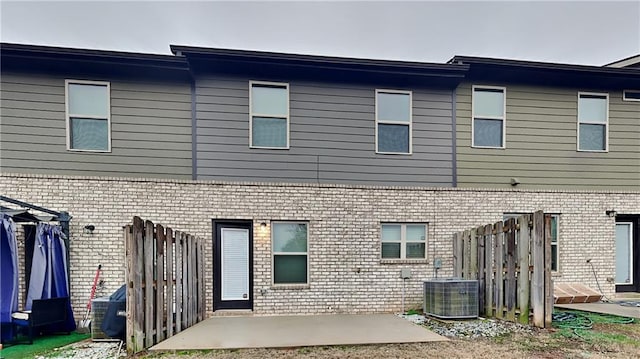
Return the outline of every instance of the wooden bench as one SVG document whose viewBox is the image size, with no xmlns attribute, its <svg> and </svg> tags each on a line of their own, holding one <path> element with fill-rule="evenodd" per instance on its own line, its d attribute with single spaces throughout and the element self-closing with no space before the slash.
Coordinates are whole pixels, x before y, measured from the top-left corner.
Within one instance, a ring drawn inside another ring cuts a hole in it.
<svg viewBox="0 0 640 359">
<path fill-rule="evenodd" d="M 55 324 L 62 324 L 66 323 L 68 314 L 68 308 L 69 298 L 66 297 L 46 299 L 34 300 L 33 299 L 31 311 L 16 312 L 12 314 L 12 322 L 14 326 L 19 327 L 28 328 L 29 345 L 33 343 L 34 328 Z M 69 334 L 68 330 L 66 333 Z"/>
</svg>

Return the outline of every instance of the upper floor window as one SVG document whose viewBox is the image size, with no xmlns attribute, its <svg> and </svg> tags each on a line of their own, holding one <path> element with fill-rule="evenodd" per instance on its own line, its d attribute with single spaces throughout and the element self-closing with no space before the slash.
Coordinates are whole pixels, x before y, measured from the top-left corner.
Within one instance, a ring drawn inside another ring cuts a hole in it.
<svg viewBox="0 0 640 359">
<path fill-rule="evenodd" d="M 506 111 L 505 98 L 506 89 L 503 87 L 473 86 L 472 105 L 472 147 L 497 148 L 505 148 Z"/>
<path fill-rule="evenodd" d="M 273 284 L 308 284 L 308 222 L 272 222 L 272 244 L 273 266 Z"/>
<path fill-rule="evenodd" d="M 250 146 L 254 148 L 289 149 L 289 86 L 285 83 L 278 83 L 250 81 Z"/>
<path fill-rule="evenodd" d="M 111 152 L 110 109 L 110 86 L 109 82 L 88 81 L 78 80 L 65 80 L 66 104 L 67 144 L 68 150 L 106 152 Z"/>
<path fill-rule="evenodd" d="M 412 93 L 409 91 L 386 90 L 376 90 L 375 112 L 376 130 L 376 153 L 401 154 L 410 154 L 412 150 Z"/>
<path fill-rule="evenodd" d="M 578 98 L 578 151 L 585 151 L 606 152 L 608 149 L 608 94 L 598 93 L 579 93 Z"/>
<path fill-rule="evenodd" d="M 383 223 L 381 226 L 381 259 L 426 259 L 426 248 L 427 224 L 397 223 Z"/>
<path fill-rule="evenodd" d="M 623 100 L 626 101 L 640 101 L 640 90 L 624 90 L 623 93 Z"/>
</svg>

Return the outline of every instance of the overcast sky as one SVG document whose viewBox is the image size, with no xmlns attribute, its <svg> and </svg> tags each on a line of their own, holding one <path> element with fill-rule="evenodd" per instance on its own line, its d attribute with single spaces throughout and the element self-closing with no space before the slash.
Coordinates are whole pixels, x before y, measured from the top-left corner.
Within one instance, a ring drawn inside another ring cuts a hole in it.
<svg viewBox="0 0 640 359">
<path fill-rule="evenodd" d="M 294 2 L 177 2 L 155 1 L 125 2 L 54 2 L 0 1 L 1 41 L 6 42 L 168 54 L 170 44 L 354 57 L 443 62 L 455 55 L 466 55 L 599 65 L 640 53 L 640 1 L 542 2 L 505 1 L 499 2 L 436 2 L 432 1 L 410 2 L 310 2 L 306 1 Z"/>
</svg>

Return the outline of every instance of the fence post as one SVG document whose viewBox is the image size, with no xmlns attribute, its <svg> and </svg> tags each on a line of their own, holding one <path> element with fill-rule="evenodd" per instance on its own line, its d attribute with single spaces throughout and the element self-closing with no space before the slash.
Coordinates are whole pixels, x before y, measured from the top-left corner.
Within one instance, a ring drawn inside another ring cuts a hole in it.
<svg viewBox="0 0 640 359">
<path fill-rule="evenodd" d="M 494 260 L 496 273 L 495 274 L 495 288 L 494 292 L 495 314 L 495 318 L 503 318 L 504 314 L 504 241 L 503 222 L 501 221 L 495 224 L 496 232 L 496 236 L 494 246 Z"/>
<path fill-rule="evenodd" d="M 133 252 L 135 256 L 135 266 L 134 287 L 133 289 L 135 297 L 135 308 L 133 313 L 134 325 L 134 352 L 139 352 L 145 348 L 144 302 L 143 280 L 144 268 L 144 222 L 138 217 L 134 217 L 133 223 L 134 235 L 134 248 Z"/>
<path fill-rule="evenodd" d="M 182 328 L 182 323 L 181 319 L 182 313 L 182 299 L 183 295 L 182 288 L 182 281 L 183 277 L 182 268 L 182 233 L 179 231 L 175 231 L 175 264 L 176 270 L 175 287 L 176 285 L 175 294 L 175 333 L 181 332 Z"/>
<path fill-rule="evenodd" d="M 493 226 L 490 224 L 486 225 L 484 230 L 485 250 L 484 260 L 485 262 L 485 277 L 484 281 L 485 285 L 485 316 L 489 317 L 493 316 L 493 259 L 492 255 L 493 247 Z"/>
<path fill-rule="evenodd" d="M 181 232 L 182 252 L 181 251 L 182 257 L 182 298 L 183 296 L 182 305 L 181 326 L 186 329 L 189 326 L 187 321 L 188 309 L 188 286 L 189 282 L 188 269 L 188 248 L 187 233 Z"/>
<path fill-rule="evenodd" d="M 154 226 L 152 222 L 147 220 L 145 223 L 144 248 L 144 269 L 145 279 L 144 283 L 145 293 L 145 309 L 144 313 L 145 331 L 145 348 L 151 347 L 154 343 L 154 313 L 153 308 L 155 303 L 154 292 L 153 269 L 154 271 L 153 263 L 155 255 L 154 254 Z"/>
<path fill-rule="evenodd" d="M 167 338 L 173 336 L 174 330 L 174 255 L 174 242 L 172 229 L 168 227 L 166 230 L 166 263 L 167 291 L 166 307 L 167 325 Z"/>
<path fill-rule="evenodd" d="M 124 234 L 126 262 L 125 281 L 127 287 L 126 290 L 126 306 L 127 310 L 126 327 L 126 342 L 128 354 L 134 354 L 133 350 L 135 346 L 134 335 L 134 316 L 135 310 L 134 293 L 133 293 L 135 272 L 134 267 L 134 262 L 135 254 L 134 250 L 133 229 L 133 225 L 126 225 L 123 230 Z"/>
<path fill-rule="evenodd" d="M 544 257 L 544 212 L 538 211 L 533 214 L 532 246 L 533 266 L 531 302 L 533 313 L 533 325 L 540 328 L 545 328 L 545 301 L 544 266 L 545 262 Z"/>
<path fill-rule="evenodd" d="M 463 266 L 463 249 L 464 247 L 462 238 L 463 234 L 462 232 L 458 232 L 453 234 L 453 242 L 454 258 L 453 257 L 454 264 L 454 277 L 462 278 L 463 276 L 462 270 Z"/>
<path fill-rule="evenodd" d="M 507 266 L 506 291 L 507 320 L 515 322 L 516 302 L 516 295 L 517 291 L 516 284 L 516 258 L 517 254 L 516 249 L 516 222 L 515 218 L 510 218 L 508 221 L 508 230 L 506 239 L 507 255 Z"/>
<path fill-rule="evenodd" d="M 164 293 L 165 291 L 165 268 L 164 261 L 165 233 L 163 225 L 158 224 L 156 227 L 156 250 L 157 254 L 156 263 L 157 268 L 156 271 L 156 301 L 155 305 L 156 325 L 156 342 L 161 342 L 165 337 L 164 320 L 166 312 L 164 309 L 165 303 Z"/>
<path fill-rule="evenodd" d="M 477 228 L 473 228 L 470 232 L 470 252 L 469 250 L 470 264 L 469 279 L 474 280 L 478 280 L 478 237 Z"/>
<path fill-rule="evenodd" d="M 544 320 L 545 328 L 551 327 L 552 322 L 553 300 L 553 288 L 551 276 L 551 215 L 545 213 L 544 250 L 544 288 L 545 292 L 544 293 L 545 297 Z"/>
<path fill-rule="evenodd" d="M 477 227 L 477 251 L 475 255 L 477 259 L 478 267 L 478 276 L 477 276 L 479 291 L 478 293 L 479 305 L 478 309 L 480 313 L 484 315 L 485 310 L 485 293 L 486 289 L 485 280 L 486 267 L 485 258 L 485 232 L 484 234 L 485 227 Z"/>
<path fill-rule="evenodd" d="M 530 310 L 529 303 L 530 288 L 529 265 L 530 261 L 529 257 L 530 243 L 531 238 L 529 225 L 530 217 L 529 215 L 525 215 L 518 218 L 519 227 L 518 250 L 518 264 L 519 268 L 518 275 L 518 295 L 519 301 L 518 305 L 520 309 L 519 322 L 524 325 L 529 324 L 529 314 Z"/>
</svg>

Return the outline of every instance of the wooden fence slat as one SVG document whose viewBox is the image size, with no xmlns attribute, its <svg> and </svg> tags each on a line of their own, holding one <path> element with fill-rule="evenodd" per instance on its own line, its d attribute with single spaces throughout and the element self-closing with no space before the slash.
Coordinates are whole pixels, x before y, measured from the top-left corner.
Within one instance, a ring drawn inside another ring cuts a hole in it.
<svg viewBox="0 0 640 359">
<path fill-rule="evenodd" d="M 166 293 L 167 297 L 166 302 L 167 330 L 166 338 L 173 336 L 174 332 L 174 280 L 175 276 L 174 267 L 174 245 L 173 232 L 171 228 L 167 227 L 166 230 L 166 272 L 167 286 Z"/>
<path fill-rule="evenodd" d="M 144 266 L 144 222 L 138 217 L 134 217 L 133 223 L 134 235 L 134 240 L 135 266 L 134 287 L 135 303 L 133 315 L 134 325 L 134 329 L 133 333 L 134 337 L 134 352 L 139 352 L 145 348 L 144 302 L 143 280 Z"/>
<path fill-rule="evenodd" d="M 516 271 L 515 273 L 516 265 L 516 258 L 517 254 L 516 249 L 516 223 L 515 218 L 510 218 L 508 221 L 508 226 L 509 230 L 507 233 L 506 244 L 507 252 L 507 273 L 505 294 L 506 298 L 506 306 L 507 310 L 506 317 L 508 321 L 515 321 L 516 301 Z"/>
<path fill-rule="evenodd" d="M 126 345 L 128 354 L 133 354 L 134 342 L 134 321 L 133 314 L 135 310 L 134 294 L 133 291 L 134 285 L 133 283 L 135 270 L 134 269 L 134 261 L 135 255 L 134 250 L 133 225 L 128 225 L 124 227 L 125 257 L 126 261 L 125 282 L 127 287 L 126 292 L 126 309 L 128 307 L 126 321 Z"/>
<path fill-rule="evenodd" d="M 553 300 L 553 290 L 551 274 L 551 215 L 545 214 L 544 248 L 544 296 L 545 300 L 544 307 L 544 324 L 545 328 L 551 327 L 552 322 Z"/>
<path fill-rule="evenodd" d="M 151 347 L 154 343 L 154 328 L 155 324 L 154 317 L 154 312 L 153 308 L 155 303 L 154 290 L 154 280 L 153 273 L 154 269 L 153 265 L 154 257 L 154 226 L 152 222 L 147 220 L 145 223 L 144 248 L 144 264 L 145 306 L 144 318 L 145 324 L 145 347 Z"/>
<path fill-rule="evenodd" d="M 544 212 L 538 211 L 533 214 L 532 246 L 533 268 L 531 295 L 531 304 L 533 311 L 533 320 L 534 326 L 542 328 L 545 327 L 545 304 L 544 262 Z"/>
<path fill-rule="evenodd" d="M 182 302 L 183 294 L 182 287 L 183 283 L 182 260 L 182 233 L 179 231 L 175 231 L 175 259 L 176 275 L 175 282 L 176 280 L 175 309 L 175 333 L 181 332 L 182 328 Z"/>
<path fill-rule="evenodd" d="M 474 280 L 478 280 L 478 245 L 477 228 L 475 228 L 470 231 L 470 252 L 469 250 L 470 258 L 470 266 L 469 279 Z"/>
<path fill-rule="evenodd" d="M 530 308 L 529 304 L 530 286 L 529 265 L 530 261 L 529 257 L 530 249 L 530 238 L 531 240 L 529 224 L 530 218 L 529 215 L 525 215 L 518 218 L 519 228 L 520 228 L 517 248 L 518 246 L 518 306 L 520 311 L 518 320 L 521 324 L 525 325 L 529 324 L 529 318 Z"/>
<path fill-rule="evenodd" d="M 188 260 L 189 270 L 189 304 L 188 315 L 189 313 L 188 322 L 189 326 L 193 325 L 195 321 L 194 320 L 194 302 L 195 298 L 194 291 L 194 281 L 196 278 L 195 274 L 194 257 L 193 255 L 194 251 L 194 237 L 190 234 L 188 239 L 189 245 L 189 256 Z"/>
<path fill-rule="evenodd" d="M 200 246 L 200 257 L 199 255 L 200 263 L 200 267 L 201 289 L 200 293 L 201 305 L 201 312 L 202 320 L 206 319 L 206 306 L 205 283 L 206 279 L 205 274 L 205 242 L 201 237 Z"/>
<path fill-rule="evenodd" d="M 156 319 L 156 342 L 158 343 L 165 339 L 165 316 L 166 312 L 164 307 L 165 305 L 165 299 L 164 295 L 165 291 L 165 265 L 164 261 L 165 245 L 166 240 L 164 227 L 159 224 L 156 227 L 156 301 L 155 305 Z"/>
<path fill-rule="evenodd" d="M 486 225 L 484 230 L 485 248 L 485 253 L 484 257 L 485 265 L 485 277 L 484 281 L 485 289 L 485 311 L 485 316 L 493 317 L 493 264 L 494 266 L 492 252 L 493 254 L 493 226 L 490 224 Z"/>
<path fill-rule="evenodd" d="M 463 258 L 463 278 L 468 279 L 470 279 L 470 274 L 471 264 L 470 257 L 471 259 L 470 252 L 470 232 L 469 230 L 465 230 L 463 234 L 463 253 L 464 251 Z"/>
<path fill-rule="evenodd" d="M 478 293 L 479 305 L 478 309 L 480 313 L 484 315 L 485 301 L 485 292 L 486 288 L 485 283 L 485 273 L 486 269 L 485 256 L 485 244 L 484 227 L 478 227 L 476 231 L 477 237 L 477 253 L 475 253 L 477 259 L 478 273 L 478 283 L 479 289 Z"/>
<path fill-rule="evenodd" d="M 501 221 L 495 224 L 496 232 L 496 239 L 494 245 L 494 254 L 495 280 L 494 300 L 495 314 L 495 318 L 503 318 L 504 314 L 504 282 L 503 278 L 504 264 L 504 241 L 503 222 Z"/>
<path fill-rule="evenodd" d="M 453 238 L 454 258 L 453 256 L 454 264 L 454 277 L 461 278 L 463 277 L 462 269 L 463 267 L 463 233 L 458 232 L 453 234 Z"/>
<path fill-rule="evenodd" d="M 187 317 L 188 313 L 188 282 L 189 280 L 187 264 L 188 248 L 187 238 L 187 234 L 181 231 L 182 251 L 181 250 L 182 258 L 182 298 L 183 296 L 181 315 L 181 325 L 184 329 L 188 327 Z"/>
</svg>

